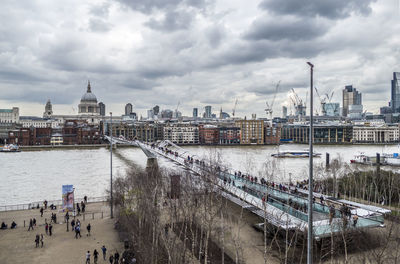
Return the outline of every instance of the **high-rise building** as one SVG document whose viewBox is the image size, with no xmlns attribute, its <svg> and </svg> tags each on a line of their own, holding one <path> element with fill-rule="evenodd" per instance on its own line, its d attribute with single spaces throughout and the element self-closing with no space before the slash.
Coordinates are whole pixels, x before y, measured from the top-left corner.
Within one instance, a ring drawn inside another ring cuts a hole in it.
<svg viewBox="0 0 400 264">
<path fill-rule="evenodd" d="M 50 101 L 50 100 L 49 98 L 46 104 L 45 109 L 45 110 L 43 114 L 43 118 L 51 118 L 51 117 L 53 113 L 52 109 L 52 105 Z"/>
<path fill-rule="evenodd" d="M 100 109 L 100 114 L 101 116 L 105 116 L 106 108 L 105 104 L 102 102 L 101 102 L 98 104 Z"/>
<path fill-rule="evenodd" d="M 205 118 L 211 118 L 212 116 L 212 107 L 210 106 L 205 106 Z"/>
<path fill-rule="evenodd" d="M 400 72 L 394 72 L 393 75 L 393 80 L 391 80 L 391 102 L 392 112 L 395 113 L 400 113 Z"/>
<path fill-rule="evenodd" d="M 102 102 L 100 102 L 99 105 L 100 110 L 100 114 L 101 116 L 105 116 L 106 114 L 106 105 Z"/>
<path fill-rule="evenodd" d="M 349 112 L 349 106 L 352 105 L 362 105 L 362 97 L 361 93 L 356 90 L 352 85 L 347 85 L 343 90 L 343 106 L 342 110 L 343 112 L 343 116 L 347 116 Z"/>
<path fill-rule="evenodd" d="M 127 103 L 125 106 L 125 115 L 130 115 L 132 113 L 133 109 L 133 107 L 131 103 Z"/>
<path fill-rule="evenodd" d="M 164 109 L 166 110 L 161 111 L 161 118 L 171 118 L 169 119 L 173 118 L 173 111 L 168 109 Z"/>
<path fill-rule="evenodd" d="M 160 108 L 157 104 L 154 108 L 153 106 L 153 112 L 155 116 L 156 114 L 156 117 L 159 113 Z"/>
<path fill-rule="evenodd" d="M 149 109 L 151 110 L 147 110 L 147 118 L 149 119 L 153 119 L 154 117 L 154 113 L 153 109 Z"/>
<path fill-rule="evenodd" d="M 327 116 L 340 116 L 340 104 L 338 103 L 326 103 L 324 104 L 323 105 L 323 113 Z"/>
<path fill-rule="evenodd" d="M 196 118 L 198 117 L 198 108 L 193 108 L 193 117 Z"/>
<path fill-rule="evenodd" d="M 286 106 L 282 106 L 282 118 L 287 118 L 287 107 Z"/>
</svg>

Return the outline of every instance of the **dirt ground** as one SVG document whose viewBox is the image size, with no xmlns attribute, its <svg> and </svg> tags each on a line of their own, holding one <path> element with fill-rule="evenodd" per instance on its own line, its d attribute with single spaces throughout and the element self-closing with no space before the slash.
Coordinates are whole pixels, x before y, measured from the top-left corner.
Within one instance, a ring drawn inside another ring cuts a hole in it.
<svg viewBox="0 0 400 264">
<path fill-rule="evenodd" d="M 91 256 L 91 263 L 93 263 L 93 252 L 95 248 L 100 253 L 98 263 L 109 263 L 107 257 L 107 262 L 102 259 L 102 253 L 101 248 L 104 244 L 107 249 L 107 254 L 114 253 L 117 249 L 121 256 L 123 248 L 123 243 L 119 241 L 118 235 L 114 228 L 114 219 L 110 219 L 109 214 L 109 207 L 102 203 L 93 203 L 86 205 L 87 213 L 84 221 L 82 216 L 77 217 L 81 222 L 81 238 L 75 239 L 75 233 L 71 232 L 71 228 L 69 225 L 69 232 L 66 231 L 66 225 L 64 222 L 64 213 L 61 213 L 47 209 L 42 218 L 38 209 L 30 210 L 0 212 L 0 222 L 5 222 L 9 228 L 13 219 L 18 225 L 16 229 L 0 230 L 0 263 L 5 264 L 30 263 L 34 264 L 37 263 L 45 264 L 50 263 L 58 264 L 77 263 L 85 263 L 85 254 L 89 249 Z M 49 222 L 52 211 L 57 213 L 57 224 L 53 224 L 53 236 L 46 235 L 44 226 L 45 218 Z M 35 248 L 35 238 L 36 234 L 44 234 L 44 248 Z M 29 222 L 29 218 L 36 218 L 37 224 L 33 231 L 28 231 Z M 87 232 L 86 227 L 89 222 L 91 225 L 91 236 L 87 236 Z M 23 226 L 24 220 L 26 221 L 26 227 Z M 101 213 L 103 211 L 103 219 Z"/>
</svg>

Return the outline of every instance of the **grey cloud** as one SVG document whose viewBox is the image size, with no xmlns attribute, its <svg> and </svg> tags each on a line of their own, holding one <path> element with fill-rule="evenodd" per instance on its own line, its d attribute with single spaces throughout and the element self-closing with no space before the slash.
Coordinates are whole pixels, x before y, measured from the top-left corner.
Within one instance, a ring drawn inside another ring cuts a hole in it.
<svg viewBox="0 0 400 264">
<path fill-rule="evenodd" d="M 36 75 L 33 75 L 29 73 L 25 72 L 21 72 L 17 70 L 11 71 L 13 70 L 4 70 L 0 69 L 0 78 L 1 82 L 23 83 L 26 82 L 35 82 L 35 83 L 44 81 L 45 79 L 40 77 Z"/>
<path fill-rule="evenodd" d="M 90 13 L 96 16 L 105 18 L 108 17 L 109 13 L 110 3 L 106 3 L 106 2 L 99 5 L 92 6 L 90 10 Z"/>
<path fill-rule="evenodd" d="M 169 11 L 165 13 L 164 18 L 160 20 L 156 20 L 152 18 L 144 24 L 152 29 L 162 31 L 174 31 L 183 29 L 187 29 L 191 26 L 194 15 L 188 12 L 180 11 Z"/>
<path fill-rule="evenodd" d="M 318 37 L 326 33 L 329 28 L 327 24 L 322 21 L 317 21 L 314 19 L 292 18 L 286 19 L 282 17 L 278 18 L 261 18 L 254 21 L 249 30 L 245 33 L 244 38 L 251 40 L 272 40 L 274 41 L 284 39 L 295 40 L 304 40 Z"/>
<path fill-rule="evenodd" d="M 207 1 L 203 0 L 138 0 L 134 1 L 128 0 L 116 0 L 119 2 L 124 5 L 129 7 L 133 10 L 134 10 L 147 14 L 151 13 L 156 10 L 161 10 L 174 9 L 178 6 L 180 5 L 190 7 L 201 8 L 205 6 Z"/>
<path fill-rule="evenodd" d="M 218 25 L 209 28 L 205 30 L 205 34 L 208 40 L 210 45 L 212 48 L 216 48 L 220 46 L 221 41 L 225 38 L 225 32 L 223 27 Z"/>
<path fill-rule="evenodd" d="M 102 19 L 96 18 L 91 18 L 89 21 L 89 29 L 94 32 L 106 32 L 110 30 L 111 30 L 112 27 L 113 26 Z"/>
<path fill-rule="evenodd" d="M 118 81 L 119 85 L 123 86 L 124 87 L 135 90 L 150 90 L 157 86 L 159 86 L 159 84 L 154 81 L 150 80 L 137 76 L 131 76 L 127 77 L 122 76 L 118 77 L 122 79 L 122 81 Z"/>
<path fill-rule="evenodd" d="M 377 1 L 375 0 L 305 0 L 301 1 L 297 0 L 265 0 L 259 4 L 260 8 L 282 15 L 289 14 L 293 15 L 306 17 L 313 16 L 318 16 L 325 17 L 331 19 L 343 18 L 348 17 L 354 12 L 364 15 L 370 14 L 371 10 L 370 3 Z"/>
</svg>

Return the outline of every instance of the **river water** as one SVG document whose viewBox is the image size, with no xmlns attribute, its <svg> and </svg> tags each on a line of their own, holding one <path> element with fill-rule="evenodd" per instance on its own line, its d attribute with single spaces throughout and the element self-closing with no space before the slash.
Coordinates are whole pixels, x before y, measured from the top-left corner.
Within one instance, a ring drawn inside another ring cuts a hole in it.
<svg viewBox="0 0 400 264">
<path fill-rule="evenodd" d="M 36 201 L 61 199 L 61 186 L 65 184 L 74 184 L 76 197 L 82 197 L 86 195 L 90 197 L 104 196 L 109 185 L 110 173 L 110 155 L 108 150 L 104 148 L 87 150 L 62 150 L 28 151 L 17 153 L 0 153 L 0 205 L 28 203 Z M 308 159 L 271 158 L 271 154 L 278 152 L 278 146 L 231 146 L 227 147 L 189 146 L 183 148 L 195 157 L 216 160 L 235 170 L 239 170 L 256 176 L 270 174 L 275 181 L 300 180 L 308 178 Z M 315 164 L 325 163 L 325 152 L 330 153 L 331 159 L 340 157 L 343 161 L 348 162 L 360 151 L 373 156 L 378 152 L 393 153 L 400 152 L 398 145 L 353 145 L 349 146 L 339 145 L 317 146 L 313 149 L 323 155 L 319 158 L 314 158 Z M 146 157 L 139 148 L 119 148 L 113 158 L 113 173 L 114 177 L 124 176 L 127 168 L 133 163 L 141 167 L 146 167 Z M 291 144 L 279 146 L 279 150 L 304 150 L 308 146 Z M 159 166 L 171 169 L 177 169 L 176 165 L 163 158 L 158 158 Z M 390 168 L 399 172 L 400 168 Z"/>
</svg>

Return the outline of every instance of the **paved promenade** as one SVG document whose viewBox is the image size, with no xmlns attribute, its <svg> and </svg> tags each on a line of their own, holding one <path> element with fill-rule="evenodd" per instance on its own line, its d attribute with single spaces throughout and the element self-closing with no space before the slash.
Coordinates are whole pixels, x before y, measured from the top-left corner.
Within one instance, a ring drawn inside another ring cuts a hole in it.
<svg viewBox="0 0 400 264">
<path fill-rule="evenodd" d="M 42 218 L 38 209 L 17 211 L 0 212 L 0 223 L 4 221 L 8 225 L 8 229 L 4 230 L 0 230 L 0 263 L 5 264 L 30 263 L 33 264 L 40 263 L 45 264 L 50 263 L 54 264 L 81 263 L 85 263 L 85 253 L 89 250 L 91 254 L 91 263 L 94 263 L 93 258 L 93 252 L 95 248 L 99 253 L 99 259 L 98 263 L 109 263 L 107 257 L 107 262 L 102 259 L 101 247 L 105 245 L 107 249 L 107 253 L 115 253 L 116 249 L 122 256 L 123 243 L 119 242 L 118 235 L 114 228 L 114 219 L 109 219 L 109 207 L 105 204 L 101 202 L 99 203 L 89 203 L 86 208 L 87 213 L 84 221 L 83 216 L 75 217 L 81 221 L 81 238 L 75 239 L 75 232 L 71 232 L 71 226 L 69 226 L 69 232 L 66 231 L 66 224 L 64 223 L 64 213 L 58 213 L 58 209 L 52 211 L 48 208 L 45 212 Z M 44 223 L 46 218 L 49 223 L 52 212 L 57 214 L 57 224 L 53 224 L 53 236 L 46 235 Z M 44 248 L 35 248 L 35 238 L 36 234 L 44 234 Z M 33 231 L 28 231 L 29 221 L 30 218 L 36 218 L 37 224 Z M 18 224 L 17 229 L 9 229 L 10 225 L 13 220 Z M 89 222 L 91 225 L 91 236 L 87 236 L 87 232 L 86 227 Z M 26 227 L 23 226 L 24 220 L 26 221 Z"/>
</svg>

